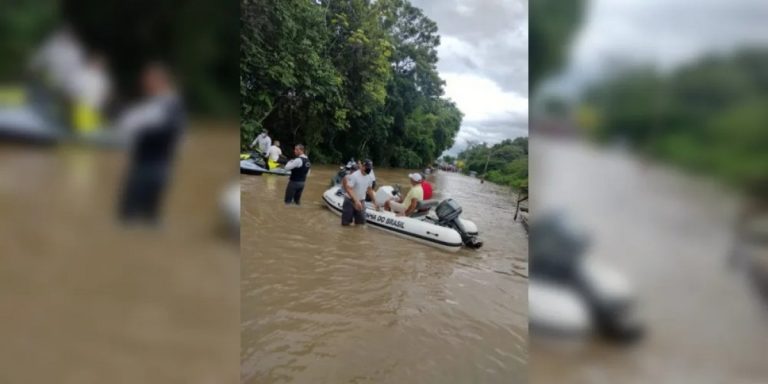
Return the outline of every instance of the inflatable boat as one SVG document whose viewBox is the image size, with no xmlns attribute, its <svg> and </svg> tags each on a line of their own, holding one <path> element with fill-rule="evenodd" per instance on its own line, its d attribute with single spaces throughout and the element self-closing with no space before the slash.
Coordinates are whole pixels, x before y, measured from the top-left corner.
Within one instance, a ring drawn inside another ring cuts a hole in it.
<svg viewBox="0 0 768 384">
<path fill-rule="evenodd" d="M 447 199 L 443 201 L 431 200 L 421 202 L 416 213 L 408 217 L 398 216 L 392 212 L 375 210 L 372 202 L 366 202 L 366 221 L 371 226 L 401 237 L 409 239 L 444 250 L 454 252 L 464 247 L 475 249 L 482 247 L 482 243 L 478 238 L 478 231 L 476 225 L 470 221 L 459 218 L 463 210 L 454 199 Z M 333 212 L 341 217 L 344 198 L 344 194 L 340 186 L 336 185 L 324 192 L 322 198 L 326 206 Z M 376 193 L 376 203 L 383 207 L 384 202 L 396 195 L 396 191 L 390 186 L 381 186 Z"/>
<path fill-rule="evenodd" d="M 251 157 L 243 159 L 241 154 L 240 167 L 240 173 L 253 175 L 270 174 L 284 176 L 288 176 L 291 174 L 291 170 L 286 170 L 283 168 L 267 169 L 262 159 L 255 158 Z"/>
</svg>

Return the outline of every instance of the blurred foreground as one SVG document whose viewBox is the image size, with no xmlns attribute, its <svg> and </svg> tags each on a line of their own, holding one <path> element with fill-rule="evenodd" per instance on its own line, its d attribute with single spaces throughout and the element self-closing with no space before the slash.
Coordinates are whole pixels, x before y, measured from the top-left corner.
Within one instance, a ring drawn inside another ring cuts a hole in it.
<svg viewBox="0 0 768 384">
<path fill-rule="evenodd" d="M 768 350 L 768 131 L 766 111 L 768 54 L 763 17 L 768 8 L 761 0 L 718 1 L 614 2 L 605 0 L 567 2 L 545 1 L 535 3 L 531 11 L 533 100 L 531 147 L 531 222 L 554 212 L 571 223 L 567 231 L 586 244 L 558 249 L 562 266 L 574 261 L 576 277 L 588 262 L 613 270 L 611 278 L 589 280 L 608 284 L 579 284 L 583 279 L 570 280 L 556 295 L 535 294 L 541 256 L 532 232 L 530 308 L 532 332 L 530 377 L 532 383 L 636 383 L 659 382 L 684 383 L 767 383 L 765 355 Z M 595 308 L 606 309 L 617 318 L 635 317 L 644 330 L 641 337 L 624 338 L 576 325 L 598 325 Z M 543 298 L 559 304 L 560 312 L 570 318 L 550 316 L 550 324 L 559 324 L 559 334 L 536 327 L 553 306 L 541 305 Z"/>
<path fill-rule="evenodd" d="M 238 376 L 239 316 L 238 292 L 239 246 L 226 231 L 226 222 L 219 205 L 223 190 L 237 175 L 229 151 L 237 146 L 236 123 L 225 124 L 194 123 L 180 147 L 171 185 L 165 199 L 163 220 L 159 227 L 122 227 L 116 219 L 117 199 L 127 160 L 125 153 L 68 146 L 44 148 L 3 144 L 0 150 L 0 248 L 4 260 L 0 269 L 0 309 L 4 323 L 0 351 L 0 382 L 63 382 L 197 383 L 236 382 Z"/>
<path fill-rule="evenodd" d="M 539 136 L 531 142 L 533 183 L 532 210 L 538 213 L 557 211 L 570 218 L 588 238 L 587 257 L 617 270 L 630 281 L 636 296 L 637 309 L 647 331 L 644 338 L 629 345 L 603 338 L 554 336 L 541 333 L 532 334 L 529 377 L 532 383 L 637 383 L 660 382 L 691 383 L 763 382 L 768 375 L 763 359 L 768 348 L 768 313 L 744 270 L 732 266 L 727 256 L 733 244 L 732 219 L 736 216 L 739 200 L 719 186 L 706 180 L 696 179 L 663 166 L 643 162 L 619 149 L 600 148 L 583 142 L 561 140 Z"/>
</svg>

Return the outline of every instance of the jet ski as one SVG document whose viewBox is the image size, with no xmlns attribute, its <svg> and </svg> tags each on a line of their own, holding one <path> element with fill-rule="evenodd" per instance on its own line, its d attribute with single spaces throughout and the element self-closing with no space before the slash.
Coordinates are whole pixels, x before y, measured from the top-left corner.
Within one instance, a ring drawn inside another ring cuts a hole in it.
<svg viewBox="0 0 768 384">
<path fill-rule="evenodd" d="M 289 176 L 292 171 L 281 168 L 269 169 L 261 156 L 252 153 L 250 154 L 241 154 L 240 167 L 240 174 L 246 174 L 253 175 L 270 174 L 284 176 Z"/>
<path fill-rule="evenodd" d="M 0 104 L 0 140 L 49 145 L 62 143 L 92 145 L 106 147 L 120 147 L 127 144 L 115 134 L 107 129 L 95 132 L 86 134 L 79 134 L 56 122 L 55 119 L 47 118 L 45 114 L 30 104 L 17 104 L 10 105 Z"/>
<path fill-rule="evenodd" d="M 584 255 L 587 245 L 587 237 L 576 228 L 570 225 L 559 215 L 546 215 L 531 222 L 530 231 L 531 257 L 529 289 L 529 324 L 535 335 L 546 335 L 582 337 L 592 334 L 597 334 L 615 342 L 628 343 L 638 340 L 644 334 L 644 328 L 638 317 L 636 295 L 629 282 L 622 274 Z"/>
<path fill-rule="evenodd" d="M 372 202 L 366 202 L 366 221 L 371 226 L 404 238 L 451 252 L 457 251 L 463 247 L 474 249 L 480 248 L 483 244 L 478 238 L 478 231 L 476 225 L 470 221 L 459 218 L 463 208 L 453 199 L 447 199 L 442 201 L 434 200 L 428 200 L 420 203 L 416 212 L 409 217 L 399 216 L 392 212 L 375 210 Z M 341 217 L 344 198 L 344 194 L 340 186 L 336 185 L 327 190 L 322 197 L 324 203 L 332 211 Z M 392 186 L 381 186 L 375 195 L 377 204 L 383 206 L 385 201 L 397 195 L 397 191 Z"/>
</svg>

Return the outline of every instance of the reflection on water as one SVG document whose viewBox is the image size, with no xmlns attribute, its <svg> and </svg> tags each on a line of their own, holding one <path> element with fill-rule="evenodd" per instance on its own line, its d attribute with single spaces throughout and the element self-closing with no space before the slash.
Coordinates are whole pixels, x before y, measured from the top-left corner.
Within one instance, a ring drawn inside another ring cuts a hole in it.
<svg viewBox="0 0 768 384">
<path fill-rule="evenodd" d="M 522 382 L 527 376 L 527 238 L 520 224 L 512 222 L 514 197 L 509 190 L 461 175 L 440 172 L 427 178 L 434 184 L 436 198 L 453 197 L 463 205 L 465 217 L 477 223 L 485 246 L 479 251 L 463 250 L 454 255 L 371 228 L 341 228 L 340 219 L 321 204 L 321 196 L 336 168 L 314 166 L 299 207 L 284 207 L 282 198 L 287 178 L 273 175 L 251 176 L 241 175 L 242 220 L 241 245 L 241 379 L 247 383 L 340 383 L 345 382 L 408 383 L 499 383 Z M 376 169 L 377 183 L 408 185 L 407 171 Z"/>
<path fill-rule="evenodd" d="M 217 227 L 219 192 L 237 174 L 228 155 L 238 144 L 237 130 L 191 131 L 182 147 L 167 201 L 162 229 L 120 228 L 115 219 L 115 203 L 125 165 L 123 153 L 76 147 L 41 148 L 0 145 L 0 320 L 0 383 L 58 382 L 63 383 L 125 382 L 138 383 L 196 383 L 233 382 L 237 381 L 238 270 L 237 245 L 220 236 Z"/>
</svg>

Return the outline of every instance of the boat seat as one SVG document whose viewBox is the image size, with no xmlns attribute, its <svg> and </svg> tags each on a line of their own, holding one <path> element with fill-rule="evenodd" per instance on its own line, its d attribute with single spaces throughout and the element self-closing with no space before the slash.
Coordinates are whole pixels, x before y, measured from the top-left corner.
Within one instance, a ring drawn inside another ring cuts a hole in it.
<svg viewBox="0 0 768 384">
<path fill-rule="evenodd" d="M 440 200 L 423 200 L 425 201 L 420 201 L 417 205 L 416 211 L 409 216 L 413 218 L 427 215 L 431 209 L 435 208 L 439 204 Z"/>
</svg>

